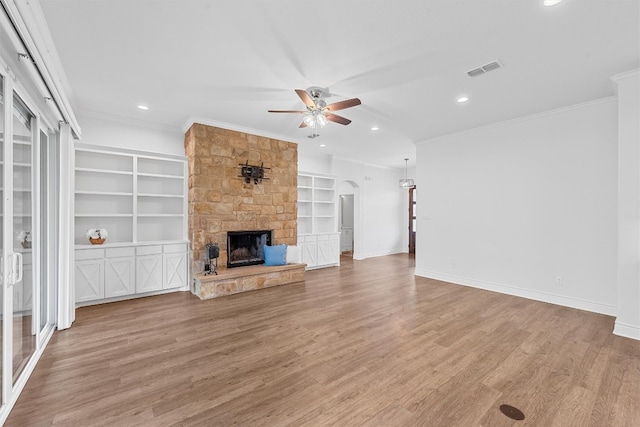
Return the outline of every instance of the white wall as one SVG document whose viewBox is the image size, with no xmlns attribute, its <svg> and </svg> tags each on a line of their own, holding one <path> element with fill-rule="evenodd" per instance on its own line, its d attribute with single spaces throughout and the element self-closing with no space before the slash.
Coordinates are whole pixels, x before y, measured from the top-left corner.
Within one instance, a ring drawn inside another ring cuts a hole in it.
<svg viewBox="0 0 640 427">
<path fill-rule="evenodd" d="M 323 174 L 332 174 L 331 166 L 332 160 L 331 156 L 326 155 L 322 156 L 305 155 L 300 149 L 300 145 L 298 145 L 298 172 L 309 172 Z"/>
<path fill-rule="evenodd" d="M 165 154 L 184 156 L 184 133 L 178 128 L 167 128 L 122 120 L 105 116 L 101 117 L 96 115 L 80 112 L 78 120 L 82 130 L 82 138 L 80 142 L 89 144 L 107 146 Z"/>
<path fill-rule="evenodd" d="M 614 332 L 619 335 L 640 339 L 640 183 L 640 72 L 636 70 L 613 77 L 618 96 L 618 124 L 619 128 L 618 143 L 619 150 L 618 165 L 618 275 L 617 281 L 618 297 L 618 309 Z"/>
<path fill-rule="evenodd" d="M 616 289 L 617 203 L 617 111 L 615 99 L 611 98 L 482 128 L 417 144 L 417 187 L 420 191 L 415 274 L 607 314 L 615 314 L 617 301 Z"/>
<path fill-rule="evenodd" d="M 407 252 L 408 240 L 408 191 L 398 187 L 398 181 L 405 173 L 396 169 L 379 167 L 361 162 L 339 158 L 333 158 L 332 165 L 332 174 L 336 175 L 338 184 L 349 181 L 358 187 L 354 190 L 355 213 L 354 236 L 354 259 L 360 259 L 397 253 Z"/>
</svg>

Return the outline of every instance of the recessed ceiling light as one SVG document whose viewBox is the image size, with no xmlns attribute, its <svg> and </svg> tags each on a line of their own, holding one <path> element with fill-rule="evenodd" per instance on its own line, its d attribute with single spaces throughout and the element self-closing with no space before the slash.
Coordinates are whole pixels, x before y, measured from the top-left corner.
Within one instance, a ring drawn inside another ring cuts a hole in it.
<svg viewBox="0 0 640 427">
<path fill-rule="evenodd" d="M 457 99 L 458 104 L 459 103 L 464 103 L 468 101 L 469 99 L 469 98 L 465 96 L 462 96 Z"/>
<path fill-rule="evenodd" d="M 557 4 L 561 2 L 563 0 L 544 0 L 543 3 L 544 6 L 552 6 Z"/>
<path fill-rule="evenodd" d="M 326 144 L 320 144 L 320 147 L 326 147 Z"/>
<path fill-rule="evenodd" d="M 149 108 L 148 106 L 144 105 L 138 105 L 138 109 L 143 110 L 148 110 Z"/>
<path fill-rule="evenodd" d="M 373 131 L 378 131 L 379 129 L 379 127 L 377 126 L 372 126 L 371 129 Z"/>
</svg>

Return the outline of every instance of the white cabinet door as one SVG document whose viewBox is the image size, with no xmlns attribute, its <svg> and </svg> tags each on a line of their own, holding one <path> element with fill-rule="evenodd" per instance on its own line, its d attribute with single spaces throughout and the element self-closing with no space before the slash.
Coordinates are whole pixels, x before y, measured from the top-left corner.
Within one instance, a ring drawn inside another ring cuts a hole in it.
<svg viewBox="0 0 640 427">
<path fill-rule="evenodd" d="M 319 266 L 330 265 L 334 265 L 339 263 L 340 248 L 339 247 L 339 240 L 338 236 L 328 235 L 324 236 L 319 236 L 317 247 L 317 251 L 318 255 L 317 258 Z"/>
<path fill-rule="evenodd" d="M 163 289 L 168 289 L 186 286 L 188 285 L 187 270 L 187 253 L 174 253 L 166 254 L 163 254 Z"/>
<path fill-rule="evenodd" d="M 301 249 L 302 257 L 302 262 L 307 264 L 307 268 L 310 268 L 316 266 L 318 262 L 317 257 L 317 241 L 305 241 L 299 245 Z M 307 236 L 306 239 L 310 239 Z"/>
<path fill-rule="evenodd" d="M 130 256 L 125 257 L 106 258 L 105 261 L 104 298 L 108 298 L 133 294 L 135 290 L 134 273 L 134 258 Z"/>
<path fill-rule="evenodd" d="M 153 254 L 151 255 L 138 255 L 136 259 L 136 292 L 141 293 L 162 290 L 163 288 L 163 259 L 161 254 Z"/>
<path fill-rule="evenodd" d="M 76 302 L 92 301 L 93 300 L 104 298 L 104 259 L 90 259 L 88 260 L 77 260 L 75 266 L 75 276 Z"/>
</svg>

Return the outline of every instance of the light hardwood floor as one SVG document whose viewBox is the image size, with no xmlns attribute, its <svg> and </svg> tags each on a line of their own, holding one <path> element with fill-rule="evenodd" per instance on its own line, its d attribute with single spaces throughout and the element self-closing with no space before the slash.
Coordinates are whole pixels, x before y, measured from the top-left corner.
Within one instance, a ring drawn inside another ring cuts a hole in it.
<svg viewBox="0 0 640 427">
<path fill-rule="evenodd" d="M 6 426 L 473 426 L 640 426 L 640 342 L 612 335 L 614 318 L 592 313 L 417 277 L 413 277 L 413 259 L 404 254 L 359 261 L 344 260 L 344 266 L 308 272 L 305 285 L 288 285 L 205 301 L 183 292 L 79 309 L 72 329 L 56 332 L 8 420 Z M 521 409 L 527 418 L 513 422 L 497 409 L 503 402 Z"/>
</svg>

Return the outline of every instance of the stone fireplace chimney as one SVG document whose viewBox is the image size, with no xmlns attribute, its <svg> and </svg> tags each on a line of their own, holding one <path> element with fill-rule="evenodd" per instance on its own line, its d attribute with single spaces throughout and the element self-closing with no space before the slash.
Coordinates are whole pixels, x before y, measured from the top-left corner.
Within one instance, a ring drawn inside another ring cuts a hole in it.
<svg viewBox="0 0 640 427">
<path fill-rule="evenodd" d="M 185 150 L 189 166 L 188 214 L 189 218 L 189 237 L 192 241 L 194 262 L 205 260 L 205 244 L 213 242 L 220 246 L 219 264 L 223 269 L 227 264 L 227 232 L 245 230 L 273 230 L 272 244 L 282 244 L 295 245 L 297 241 L 297 144 L 225 129 L 194 123 L 185 135 Z M 265 179 L 261 183 L 247 182 L 241 176 L 241 165 L 248 163 L 252 165 L 265 165 Z"/>
</svg>

